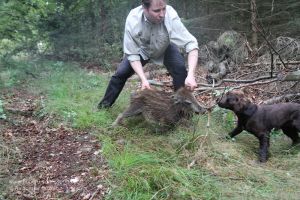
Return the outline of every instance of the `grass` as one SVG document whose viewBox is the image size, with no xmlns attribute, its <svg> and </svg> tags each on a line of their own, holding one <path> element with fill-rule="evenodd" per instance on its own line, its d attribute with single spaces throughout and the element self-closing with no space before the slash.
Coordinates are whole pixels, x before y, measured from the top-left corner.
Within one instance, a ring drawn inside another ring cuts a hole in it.
<svg viewBox="0 0 300 200">
<path fill-rule="evenodd" d="M 108 161 L 111 173 L 108 183 L 112 188 L 106 199 L 230 199 L 299 199 L 300 177 L 300 159 L 299 149 L 291 148 L 289 140 L 280 133 L 275 133 L 271 139 L 271 158 L 265 165 L 257 164 L 258 140 L 248 133 L 241 133 L 235 140 L 227 140 L 223 137 L 234 127 L 234 115 L 224 110 L 216 109 L 212 114 L 209 127 L 207 127 L 207 115 L 201 116 L 195 116 L 192 120 L 192 126 L 179 126 L 168 132 L 159 133 L 138 117 L 124 121 L 128 127 L 119 127 L 111 130 L 110 125 L 116 117 L 128 104 L 129 94 L 131 90 L 128 83 L 113 108 L 109 110 L 95 112 L 95 107 L 105 91 L 109 79 L 108 75 L 91 73 L 83 70 L 74 64 L 37 60 L 39 61 L 14 62 L 13 67 L 1 68 L 0 75 L 9 74 L 3 82 L 8 83 L 0 86 L 6 89 L 21 84 L 26 80 L 26 88 L 30 91 L 43 96 L 40 103 L 40 110 L 36 113 L 37 117 L 47 115 L 53 116 L 53 123 L 58 124 L 62 123 L 80 129 L 87 129 L 93 134 L 97 136 L 102 145 L 102 151 Z M 27 72 L 31 72 L 34 76 Z"/>
</svg>

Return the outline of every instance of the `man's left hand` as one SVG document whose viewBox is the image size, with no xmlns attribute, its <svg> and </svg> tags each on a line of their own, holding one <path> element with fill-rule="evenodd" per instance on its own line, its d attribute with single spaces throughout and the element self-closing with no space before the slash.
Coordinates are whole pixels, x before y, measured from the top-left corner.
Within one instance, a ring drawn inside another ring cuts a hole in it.
<svg viewBox="0 0 300 200">
<path fill-rule="evenodd" d="M 194 90 L 197 86 L 197 84 L 194 76 L 188 75 L 186 79 L 185 80 L 185 85 L 188 90 L 194 91 Z"/>
</svg>

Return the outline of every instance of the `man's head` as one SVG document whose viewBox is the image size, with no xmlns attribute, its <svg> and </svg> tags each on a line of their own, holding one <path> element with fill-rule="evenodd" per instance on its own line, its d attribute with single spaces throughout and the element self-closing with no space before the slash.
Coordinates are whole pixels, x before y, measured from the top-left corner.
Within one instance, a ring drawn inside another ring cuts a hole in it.
<svg viewBox="0 0 300 200">
<path fill-rule="evenodd" d="M 142 4 L 144 12 L 145 15 L 148 20 L 153 23 L 157 24 L 163 22 L 166 12 L 166 0 L 142 0 Z"/>
</svg>

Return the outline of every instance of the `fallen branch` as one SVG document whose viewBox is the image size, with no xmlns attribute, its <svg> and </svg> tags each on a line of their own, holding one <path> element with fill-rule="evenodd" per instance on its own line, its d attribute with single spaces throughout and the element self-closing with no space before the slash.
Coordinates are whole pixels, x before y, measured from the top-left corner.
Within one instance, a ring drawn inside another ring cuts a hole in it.
<svg viewBox="0 0 300 200">
<path fill-rule="evenodd" d="M 241 85 L 232 87 L 229 88 L 233 89 L 237 89 L 250 86 L 257 85 L 267 84 L 278 81 L 277 79 L 273 79 L 268 81 L 262 82 L 257 82 L 246 84 Z M 196 88 L 195 91 L 201 91 L 197 94 L 199 94 L 211 91 L 212 90 L 223 90 L 229 87 L 204 87 L 200 88 Z"/>
<path fill-rule="evenodd" d="M 225 82 L 240 83 L 251 83 L 256 82 L 262 80 L 270 79 L 273 77 L 267 76 L 261 76 L 263 77 L 254 78 L 256 79 L 241 80 L 229 79 L 225 79 L 221 80 L 218 84 L 213 84 L 215 85 L 209 84 L 199 83 L 198 85 L 206 87 L 214 87 L 212 86 L 217 87 L 221 85 L 221 84 Z"/>
<path fill-rule="evenodd" d="M 291 72 L 285 75 L 286 76 L 282 78 L 281 81 L 300 81 L 300 70 L 292 72 Z"/>
<path fill-rule="evenodd" d="M 290 101 L 291 99 L 300 98 L 300 93 L 295 93 L 297 94 L 288 94 L 276 97 L 263 101 L 262 104 L 271 104 L 278 103 L 284 101 Z"/>
<path fill-rule="evenodd" d="M 253 67 L 261 65 L 271 65 L 271 62 L 260 62 L 258 63 L 252 63 L 242 65 L 245 67 Z M 284 63 L 284 64 L 289 65 L 295 65 L 300 64 L 300 61 L 287 61 L 285 62 Z M 277 65 L 281 65 L 283 63 L 274 63 Z"/>
</svg>

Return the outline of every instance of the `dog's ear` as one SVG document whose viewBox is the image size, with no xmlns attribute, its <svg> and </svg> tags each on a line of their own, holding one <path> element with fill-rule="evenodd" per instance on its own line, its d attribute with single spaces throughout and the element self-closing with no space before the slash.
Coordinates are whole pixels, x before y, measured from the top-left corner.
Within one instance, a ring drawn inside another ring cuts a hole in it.
<svg viewBox="0 0 300 200">
<path fill-rule="evenodd" d="M 234 111 L 239 112 L 240 112 L 244 109 L 247 104 L 247 100 L 248 102 L 247 98 L 246 100 L 243 93 L 241 92 L 239 92 L 235 94 L 236 99 L 235 102 L 234 107 Z"/>
</svg>

